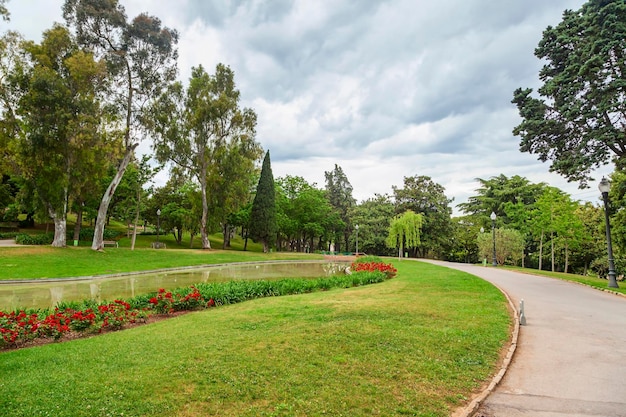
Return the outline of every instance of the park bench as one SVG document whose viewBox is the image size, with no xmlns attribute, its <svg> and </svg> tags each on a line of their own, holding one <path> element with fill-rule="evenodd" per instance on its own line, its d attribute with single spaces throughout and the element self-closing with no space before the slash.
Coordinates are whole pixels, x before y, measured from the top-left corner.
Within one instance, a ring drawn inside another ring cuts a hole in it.
<svg viewBox="0 0 626 417">
<path fill-rule="evenodd" d="M 117 241 L 111 240 L 105 240 L 104 242 L 103 240 L 103 245 L 105 248 L 108 244 L 108 246 L 112 246 L 119 247 L 119 245 Z"/>
<path fill-rule="evenodd" d="M 19 232 L 19 222 L 0 222 L 0 232 Z"/>
</svg>

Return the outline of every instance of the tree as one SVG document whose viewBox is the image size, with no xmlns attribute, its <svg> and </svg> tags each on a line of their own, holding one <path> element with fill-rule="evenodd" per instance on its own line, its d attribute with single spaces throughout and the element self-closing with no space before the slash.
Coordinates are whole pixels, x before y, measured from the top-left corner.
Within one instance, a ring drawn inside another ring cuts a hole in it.
<svg viewBox="0 0 626 417">
<path fill-rule="evenodd" d="M 514 229 L 496 228 L 495 234 L 496 261 L 498 265 L 504 265 L 507 261 L 514 265 L 516 265 L 523 255 L 524 243 L 524 238 L 521 233 Z M 493 237 L 491 233 L 480 233 L 477 237 L 477 244 L 481 258 L 491 258 L 493 253 Z"/>
<path fill-rule="evenodd" d="M 276 201 L 274 180 L 271 168 L 270 154 L 269 149 L 265 155 L 258 184 L 256 190 L 256 194 L 253 203 L 250 218 L 250 235 L 254 240 L 262 242 L 265 254 L 269 251 L 269 247 L 274 241 L 276 237 Z"/>
<path fill-rule="evenodd" d="M 89 48 L 97 57 L 106 61 L 108 70 L 110 91 L 105 95 L 110 99 L 110 106 L 116 110 L 123 137 L 117 171 L 103 195 L 99 206 L 92 246 L 92 250 L 102 250 L 104 228 L 110 202 L 138 145 L 142 126 L 145 122 L 144 107 L 146 101 L 158 96 L 164 86 L 175 78 L 177 53 L 175 46 L 178 40 L 177 31 L 162 26 L 158 18 L 142 13 L 128 23 L 124 8 L 115 0 L 66 0 L 63 7 L 64 18 L 75 29 L 79 44 Z"/>
<path fill-rule="evenodd" d="M 394 205 L 389 195 L 377 195 L 375 197 L 368 199 L 355 206 L 351 212 L 350 217 L 355 225 L 359 224 L 359 251 L 370 254 L 383 255 L 391 255 L 393 254 L 385 243 L 391 219 L 393 219 L 395 212 Z"/>
<path fill-rule="evenodd" d="M 331 205 L 337 213 L 344 225 L 343 229 L 338 231 L 335 241 L 337 251 L 341 251 L 340 237 L 342 238 L 347 250 L 349 242 L 353 229 L 349 215 L 350 211 L 356 202 L 352 195 L 353 188 L 347 178 L 341 167 L 335 164 L 333 171 L 325 171 L 326 189 L 328 199 Z"/>
<path fill-rule="evenodd" d="M 24 69 L 19 81 L 23 94 L 19 101 L 17 112 L 21 120 L 21 128 L 18 135 L 20 167 L 20 173 L 30 184 L 55 224 L 55 234 L 52 246 L 66 247 L 66 218 L 71 194 L 83 181 L 84 175 L 90 173 L 94 165 L 102 167 L 107 158 L 96 159 L 96 154 L 104 151 L 106 143 L 100 129 L 100 103 L 95 96 L 104 78 L 105 69 L 103 64 L 94 60 L 92 55 L 79 49 L 66 28 L 57 25 L 45 32 L 40 46 L 28 41 L 24 47 L 32 63 L 31 67 Z"/>
<path fill-rule="evenodd" d="M 4 21 L 9 21 L 10 19 L 10 14 L 8 10 L 5 5 L 8 0 L 0 0 L 0 15 Z"/>
<path fill-rule="evenodd" d="M 429 253 L 435 256 L 440 256 L 446 253 L 450 245 L 450 238 L 452 234 L 451 209 L 450 204 L 453 200 L 446 197 L 444 187 L 436 183 L 429 176 L 415 176 L 411 177 L 404 177 L 404 188 L 392 187 L 394 193 L 397 215 L 409 210 L 423 215 L 420 244 L 412 248 L 418 257 L 426 257 Z"/>
<path fill-rule="evenodd" d="M 390 224 L 386 241 L 389 248 L 398 248 L 398 255 L 400 259 L 405 248 L 408 249 L 417 247 L 420 243 L 420 235 L 423 222 L 423 215 L 417 214 L 410 210 L 408 210 L 401 215 L 394 218 Z"/>
<path fill-rule="evenodd" d="M 228 66 L 218 64 L 214 75 L 207 74 L 202 65 L 193 69 L 186 93 L 180 81 L 171 85 L 150 108 L 150 128 L 155 134 L 154 146 L 158 160 L 162 162 L 170 161 L 188 172 L 199 182 L 202 199 L 202 215 L 200 226 L 203 249 L 210 249 L 207 228 L 209 220 L 209 202 L 213 203 L 211 208 L 216 218 L 215 223 L 225 224 L 228 215 L 244 203 L 253 185 L 254 164 L 261 156 L 261 147 L 255 140 L 256 114 L 250 109 L 239 109 L 240 92 L 235 88 L 234 73 Z"/>
<path fill-rule="evenodd" d="M 520 151 L 536 154 L 541 161 L 551 161 L 550 170 L 561 174 L 571 181 L 579 181 L 581 186 L 586 186 L 593 169 L 615 159 L 620 165 L 626 152 L 626 117 L 624 57 L 626 53 L 626 3 L 622 1 L 590 0 L 577 11 L 566 10 L 563 14 L 563 20 L 555 27 L 549 26 L 543 33 L 543 37 L 535 51 L 535 55 L 546 62 L 539 75 L 543 84 L 538 90 L 540 99 L 531 96 L 532 90 L 519 88 L 515 90 L 512 102 L 517 105 L 522 121 L 512 132 L 521 138 Z"/>
</svg>

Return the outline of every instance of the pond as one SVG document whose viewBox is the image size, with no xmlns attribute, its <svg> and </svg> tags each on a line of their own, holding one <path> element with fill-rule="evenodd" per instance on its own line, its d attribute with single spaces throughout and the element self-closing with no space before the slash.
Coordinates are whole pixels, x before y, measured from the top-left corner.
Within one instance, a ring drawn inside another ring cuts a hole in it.
<svg viewBox="0 0 626 417">
<path fill-rule="evenodd" d="M 77 301 L 89 299 L 100 301 L 119 299 L 128 299 L 138 295 L 154 292 L 161 288 L 170 290 L 179 287 L 184 287 L 203 282 L 216 282 L 232 280 L 275 279 L 295 277 L 314 278 L 330 275 L 345 270 L 347 264 L 318 261 L 312 262 L 271 262 L 226 264 L 152 272 L 98 277 L 90 277 L 71 279 L 54 279 L 13 282 L 0 281 L 0 311 L 10 311 L 20 308 L 53 308 L 61 301 Z"/>
</svg>

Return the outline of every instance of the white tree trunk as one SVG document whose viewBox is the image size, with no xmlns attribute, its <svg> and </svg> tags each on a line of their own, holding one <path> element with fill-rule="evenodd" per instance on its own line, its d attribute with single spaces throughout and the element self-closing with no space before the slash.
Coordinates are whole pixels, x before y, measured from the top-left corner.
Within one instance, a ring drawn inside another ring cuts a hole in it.
<svg viewBox="0 0 626 417">
<path fill-rule="evenodd" d="M 67 228 L 66 224 L 67 202 L 67 192 L 68 194 L 67 187 L 64 191 L 63 207 L 60 212 L 53 209 L 52 206 L 48 206 L 48 211 L 50 216 L 54 221 L 55 229 L 54 234 L 54 238 L 52 244 L 53 247 L 66 247 L 66 238 Z"/>
<path fill-rule="evenodd" d="M 98 211 L 95 227 L 91 250 L 103 251 L 103 237 L 107 214 L 109 205 L 117 187 L 121 181 L 126 169 L 130 162 L 135 149 L 139 144 L 134 144 L 126 149 L 124 157 L 119 166 L 116 174 L 109 185 L 102 198 Z"/>
<path fill-rule="evenodd" d="M 206 186 L 206 171 L 204 168 L 201 173 L 201 177 L 200 181 L 201 185 L 202 207 L 202 215 L 200 229 L 201 233 L 202 245 L 202 249 L 211 249 L 210 243 L 208 237 L 207 230 L 208 210 L 208 206 Z"/>
</svg>

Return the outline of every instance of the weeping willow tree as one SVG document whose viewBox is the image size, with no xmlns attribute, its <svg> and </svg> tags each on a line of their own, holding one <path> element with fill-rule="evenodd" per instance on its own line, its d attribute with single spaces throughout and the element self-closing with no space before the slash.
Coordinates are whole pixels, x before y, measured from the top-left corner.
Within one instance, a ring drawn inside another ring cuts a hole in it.
<svg viewBox="0 0 626 417">
<path fill-rule="evenodd" d="M 422 215 L 416 213 L 410 210 L 408 210 L 401 215 L 394 217 L 389 227 L 388 238 L 387 236 L 386 243 L 389 248 L 398 248 L 399 259 L 400 259 L 405 248 L 415 248 L 421 243 L 420 238 L 420 234 L 423 222 Z"/>
</svg>

